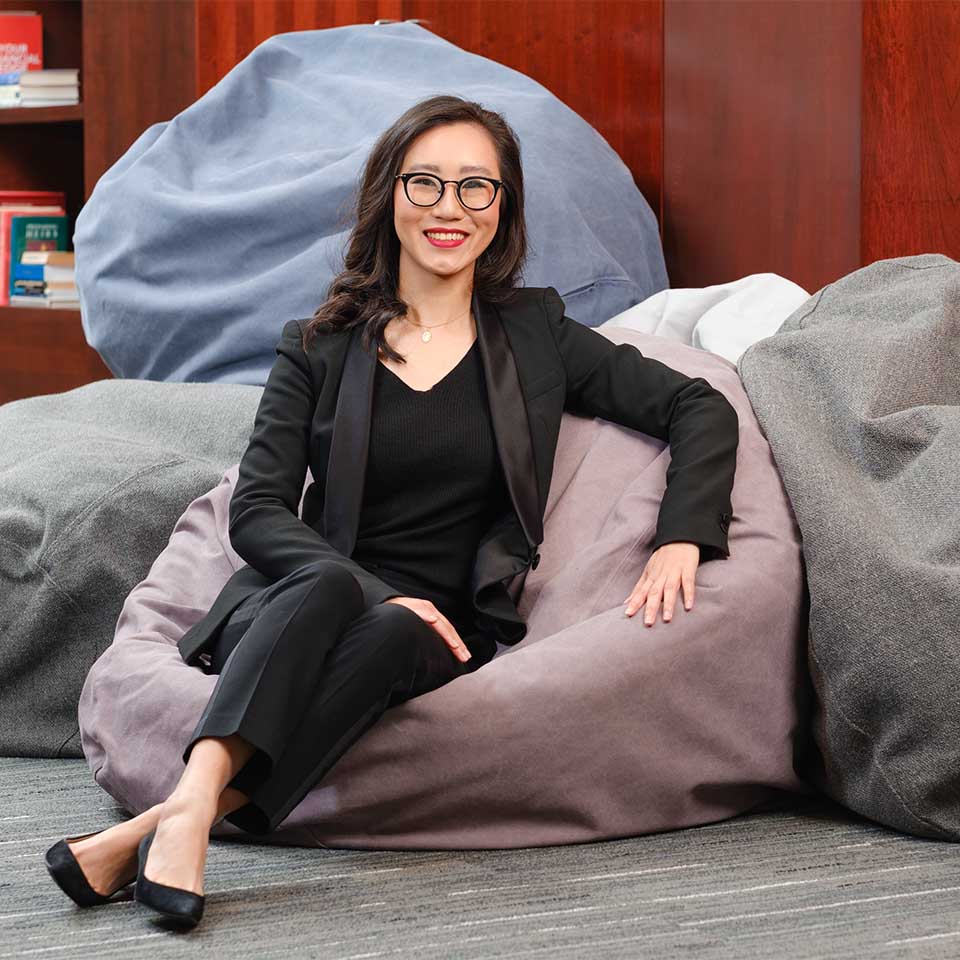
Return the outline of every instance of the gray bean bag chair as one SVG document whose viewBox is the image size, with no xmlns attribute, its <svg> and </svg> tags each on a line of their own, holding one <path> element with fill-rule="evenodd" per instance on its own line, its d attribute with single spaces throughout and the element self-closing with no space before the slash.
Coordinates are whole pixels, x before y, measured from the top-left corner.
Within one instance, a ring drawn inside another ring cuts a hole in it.
<svg viewBox="0 0 960 960">
<path fill-rule="evenodd" d="M 141 381 L 107 380 L 58 394 L 30 398 L 0 405 L 0 754 L 5 756 L 82 757 L 76 706 L 87 669 L 110 642 L 126 595 L 146 576 L 187 503 L 211 488 L 244 451 L 262 388 L 252 386 L 189 384 L 176 386 Z"/>
<path fill-rule="evenodd" d="M 564 413 L 538 568 L 510 586 L 530 629 L 522 642 L 499 651 L 482 669 L 388 710 L 339 760 L 272 834 L 251 840 L 317 846 L 403 849 L 515 847 L 616 838 L 716 821 L 811 790 L 796 773 L 795 760 L 805 749 L 809 692 L 805 664 L 807 613 L 799 535 L 776 465 L 732 364 L 714 355 L 642 333 L 608 326 L 603 333 L 721 389 L 737 410 L 741 429 L 728 558 L 704 562 L 698 571 L 695 607 L 649 629 L 621 606 L 649 557 L 670 451 L 662 441 L 608 422 Z M 90 668 L 78 702 L 82 745 L 96 781 L 132 814 L 166 798 L 183 770 L 182 750 L 217 680 L 182 661 L 175 643 L 204 613 L 225 581 L 242 562 L 230 547 L 226 517 L 237 469 L 234 464 L 217 485 L 190 503 L 146 577 L 126 597 L 113 641 Z M 238 828 L 222 820 L 214 835 L 241 834 Z M 171 396 L 184 387 L 168 383 Z"/>
<path fill-rule="evenodd" d="M 259 45 L 203 96 L 171 120 L 150 126 L 100 179 L 78 216 L 75 230 L 76 274 L 86 338 L 118 377 L 264 384 L 285 318 L 311 316 L 339 268 L 351 224 L 346 221 L 362 165 L 377 137 L 414 103 L 442 92 L 473 99 L 504 115 L 521 141 L 530 250 L 522 283 L 532 286 L 555 285 L 574 317 L 593 327 L 668 285 L 657 220 L 623 162 L 597 131 L 543 86 L 518 71 L 461 49 L 412 21 L 392 24 L 363 24 L 275 35 Z"/>
<path fill-rule="evenodd" d="M 810 594 L 809 666 L 816 690 L 814 729 L 818 750 L 810 753 L 802 766 L 806 777 L 836 800 L 863 815 L 900 830 L 937 839 L 960 839 L 960 263 L 938 253 L 875 262 L 825 287 L 787 319 L 777 334 L 750 347 L 739 360 L 742 379 L 777 460 L 802 534 Z"/>
</svg>

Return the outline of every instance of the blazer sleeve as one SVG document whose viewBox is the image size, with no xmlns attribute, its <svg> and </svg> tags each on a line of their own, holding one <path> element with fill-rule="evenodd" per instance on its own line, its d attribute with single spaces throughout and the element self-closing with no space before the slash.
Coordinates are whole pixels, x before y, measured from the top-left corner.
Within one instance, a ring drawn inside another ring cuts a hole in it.
<svg viewBox="0 0 960 960">
<path fill-rule="evenodd" d="M 732 513 L 731 496 L 734 479 L 739 432 L 739 417 L 730 402 L 703 378 L 690 378 L 657 360 L 646 357 L 632 344 L 616 344 L 591 328 L 565 316 L 565 304 L 554 287 L 544 290 L 544 307 L 550 329 L 563 362 L 566 378 L 565 409 L 578 414 L 606 419 L 669 442 L 671 456 L 652 549 L 676 541 L 697 542 L 701 548 L 701 560 L 729 557 L 727 534 Z"/>
<path fill-rule="evenodd" d="M 297 515 L 307 469 L 311 426 L 316 402 L 309 360 L 302 346 L 300 325 L 296 319 L 285 324 L 276 351 L 278 357 L 271 368 L 257 411 L 251 436 L 239 465 L 239 475 L 229 507 L 229 537 L 234 549 L 249 565 L 275 582 L 302 566 L 320 560 L 332 560 L 352 572 L 363 590 L 366 607 L 402 594 L 335 549 L 325 538 Z"/>
</svg>

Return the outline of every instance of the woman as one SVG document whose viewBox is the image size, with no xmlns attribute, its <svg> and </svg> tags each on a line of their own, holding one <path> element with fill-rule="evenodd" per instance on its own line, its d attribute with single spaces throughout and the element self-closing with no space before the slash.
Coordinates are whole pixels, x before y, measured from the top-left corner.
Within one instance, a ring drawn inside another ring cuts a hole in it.
<svg viewBox="0 0 960 960">
<path fill-rule="evenodd" d="M 537 564 L 546 496 L 562 409 L 614 420 L 670 440 L 672 457 L 652 556 L 625 604 L 628 617 L 645 605 L 645 624 L 670 619 L 680 587 L 690 610 L 701 552 L 724 557 L 738 433 L 736 414 L 720 393 L 566 318 L 556 290 L 516 287 L 526 249 L 520 145 L 501 116 L 455 96 L 436 96 L 412 107 L 379 138 L 365 166 L 345 265 L 312 319 L 285 325 L 230 506 L 230 542 L 247 563 L 224 588 L 210 612 L 179 644 L 184 659 L 218 675 L 217 684 L 183 754 L 186 768 L 168 800 L 102 832 L 60 841 L 46 853 L 48 868 L 60 887 L 80 905 L 100 904 L 136 879 L 135 898 L 187 928 L 201 919 L 203 875 L 210 829 L 223 817 L 253 833 L 269 833 L 384 710 L 485 665 L 502 642 L 517 643 L 526 630 L 505 590 L 505 581 Z M 308 463 L 316 480 L 297 507 Z"/>
</svg>

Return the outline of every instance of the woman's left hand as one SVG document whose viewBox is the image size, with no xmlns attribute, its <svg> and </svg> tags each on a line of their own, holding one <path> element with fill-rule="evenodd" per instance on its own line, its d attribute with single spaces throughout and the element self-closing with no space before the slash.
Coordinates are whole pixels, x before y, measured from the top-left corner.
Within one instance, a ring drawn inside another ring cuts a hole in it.
<svg viewBox="0 0 960 960">
<path fill-rule="evenodd" d="M 627 607 L 626 614 L 631 616 L 646 603 L 644 622 L 646 626 L 653 626 L 662 600 L 663 604 L 663 622 L 671 620 L 678 591 L 682 585 L 684 600 L 684 608 L 689 610 L 693 605 L 695 573 L 699 563 L 700 549 L 698 544 L 690 542 L 673 542 L 663 545 L 652 553 L 639 580 L 625 603 Z"/>
</svg>

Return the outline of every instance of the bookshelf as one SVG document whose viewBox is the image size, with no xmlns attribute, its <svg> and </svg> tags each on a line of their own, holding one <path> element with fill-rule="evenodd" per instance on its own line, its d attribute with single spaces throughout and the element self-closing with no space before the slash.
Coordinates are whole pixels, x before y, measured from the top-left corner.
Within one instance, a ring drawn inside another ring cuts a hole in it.
<svg viewBox="0 0 960 960">
<path fill-rule="evenodd" d="M 170 119 L 196 99 L 195 64 L 195 9 L 193 0 L 122 0 L 0 0 L 0 10 L 33 10 L 43 15 L 44 68 L 80 67 L 80 104 L 72 106 L 0 109 L 0 185 L 8 189 L 47 189 L 64 191 L 71 236 L 79 213 L 100 177 L 149 125 Z M 85 340 L 79 311 L 0 306 L 0 403 L 35 395 L 64 391 L 113 374 Z"/>
</svg>

